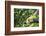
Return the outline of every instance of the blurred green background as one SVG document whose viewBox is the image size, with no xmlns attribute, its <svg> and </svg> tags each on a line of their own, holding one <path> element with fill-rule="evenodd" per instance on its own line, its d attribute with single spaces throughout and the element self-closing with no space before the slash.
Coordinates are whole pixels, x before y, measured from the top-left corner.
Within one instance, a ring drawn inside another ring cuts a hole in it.
<svg viewBox="0 0 46 36">
<path fill-rule="evenodd" d="M 39 18 L 39 14 L 34 15 L 34 13 L 39 9 L 28 9 L 18 8 L 14 8 L 14 27 L 38 27 L 39 26 L 39 22 L 32 22 L 28 21 L 31 23 L 26 23 L 27 17 L 28 19 L 31 15 L 32 19 L 35 19 Z M 31 20 L 31 19 L 30 18 L 30 20 Z"/>
</svg>

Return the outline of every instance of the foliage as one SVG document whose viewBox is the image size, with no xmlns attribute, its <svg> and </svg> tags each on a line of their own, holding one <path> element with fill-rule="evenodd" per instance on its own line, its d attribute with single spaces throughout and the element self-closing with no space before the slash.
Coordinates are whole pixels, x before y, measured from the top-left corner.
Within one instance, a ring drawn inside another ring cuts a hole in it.
<svg viewBox="0 0 46 36">
<path fill-rule="evenodd" d="M 17 9 L 19 8 L 14 8 L 14 27 L 34 27 L 39 26 L 39 23 L 35 22 L 33 22 L 29 24 L 26 23 L 26 19 L 31 16 L 33 17 L 31 18 L 39 18 L 39 15 L 32 15 L 36 12 L 32 12 L 38 10 L 36 9 L 19 9 L 21 8 Z"/>
</svg>

